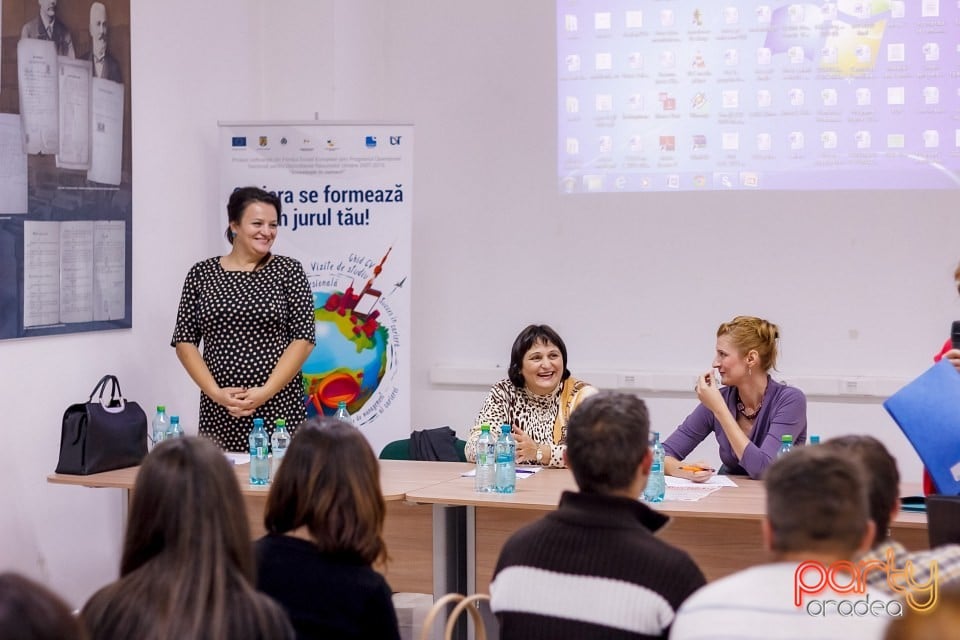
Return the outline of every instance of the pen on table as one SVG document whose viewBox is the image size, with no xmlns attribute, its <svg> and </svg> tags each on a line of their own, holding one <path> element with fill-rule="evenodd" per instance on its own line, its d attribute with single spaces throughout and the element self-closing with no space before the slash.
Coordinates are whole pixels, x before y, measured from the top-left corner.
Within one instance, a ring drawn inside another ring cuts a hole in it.
<svg viewBox="0 0 960 640">
<path fill-rule="evenodd" d="M 537 470 L 533 469 L 516 468 L 516 473 L 527 474 L 532 474 L 537 473 Z"/>
<path fill-rule="evenodd" d="M 678 468 L 681 470 L 694 472 L 707 471 L 713 472 L 715 469 L 707 467 L 696 466 L 692 465 L 682 465 Z"/>
</svg>

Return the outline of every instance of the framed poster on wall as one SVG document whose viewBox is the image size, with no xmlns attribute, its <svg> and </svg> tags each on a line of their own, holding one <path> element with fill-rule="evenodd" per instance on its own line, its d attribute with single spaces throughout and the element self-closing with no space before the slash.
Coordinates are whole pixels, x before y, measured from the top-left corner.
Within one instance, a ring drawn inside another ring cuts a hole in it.
<svg viewBox="0 0 960 640">
<path fill-rule="evenodd" d="M 131 226 L 132 222 L 130 12 L 129 0 L 66 2 L 54 0 L 1 0 L 2 55 L 0 79 L 0 339 L 124 328 L 131 327 Z"/>
</svg>

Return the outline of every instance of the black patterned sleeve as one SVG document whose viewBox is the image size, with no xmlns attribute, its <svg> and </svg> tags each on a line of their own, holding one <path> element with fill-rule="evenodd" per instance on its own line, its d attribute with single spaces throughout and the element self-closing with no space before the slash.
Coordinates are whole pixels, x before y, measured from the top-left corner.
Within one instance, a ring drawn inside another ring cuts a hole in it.
<svg viewBox="0 0 960 640">
<path fill-rule="evenodd" d="M 315 345 L 315 321 L 313 295 L 303 268 L 299 261 L 291 259 L 287 302 L 288 308 L 288 337 L 290 341 L 297 340 L 307 340 Z"/>
<path fill-rule="evenodd" d="M 179 342 L 186 342 L 199 345 L 202 337 L 199 315 L 200 293 L 200 276 L 199 271 L 200 263 L 192 267 L 188 273 L 184 283 L 173 335 L 170 345 L 175 347 Z"/>
</svg>

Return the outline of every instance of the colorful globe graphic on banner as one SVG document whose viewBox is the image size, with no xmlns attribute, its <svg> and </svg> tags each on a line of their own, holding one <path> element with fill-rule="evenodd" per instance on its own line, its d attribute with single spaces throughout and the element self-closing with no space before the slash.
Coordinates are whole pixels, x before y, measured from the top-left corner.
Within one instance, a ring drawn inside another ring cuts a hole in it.
<svg viewBox="0 0 960 640">
<path fill-rule="evenodd" d="M 357 299 L 349 288 L 346 292 L 314 292 L 316 334 L 316 345 L 302 367 L 305 389 L 305 399 L 308 416 L 333 415 L 340 401 L 346 402 L 348 410 L 352 415 L 360 410 L 379 386 L 387 367 L 388 330 L 379 323 L 379 314 L 375 311 L 367 315 L 358 314 L 352 309 Z"/>
</svg>

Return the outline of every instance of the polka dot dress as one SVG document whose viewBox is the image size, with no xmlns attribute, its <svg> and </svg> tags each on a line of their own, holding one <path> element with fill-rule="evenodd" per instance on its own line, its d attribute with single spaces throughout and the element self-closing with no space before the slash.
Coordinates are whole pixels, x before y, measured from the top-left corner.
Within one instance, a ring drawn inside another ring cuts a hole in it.
<svg viewBox="0 0 960 640">
<path fill-rule="evenodd" d="M 304 271 L 299 261 L 283 256 L 275 256 L 261 270 L 250 272 L 224 270 L 218 256 L 195 264 L 186 276 L 171 346 L 185 341 L 202 347 L 203 360 L 220 387 L 255 387 L 264 385 L 290 341 L 300 339 L 316 342 L 313 297 Z M 302 376 L 298 373 L 280 392 L 256 410 L 253 416 L 241 418 L 231 417 L 226 409 L 201 393 L 199 423 L 199 433 L 229 451 L 247 451 L 253 417 L 262 417 L 270 433 L 276 418 L 284 418 L 292 432 L 305 418 Z"/>
</svg>

